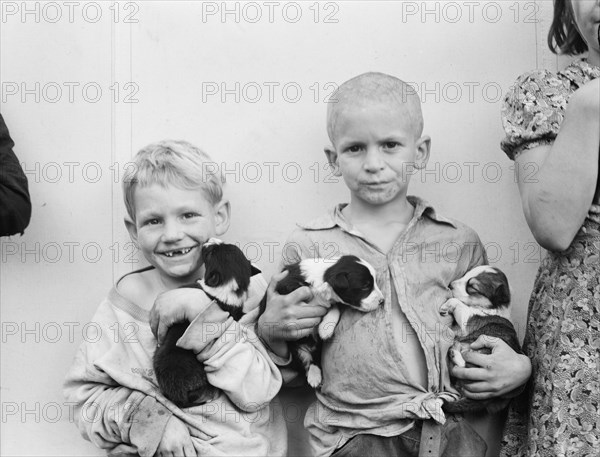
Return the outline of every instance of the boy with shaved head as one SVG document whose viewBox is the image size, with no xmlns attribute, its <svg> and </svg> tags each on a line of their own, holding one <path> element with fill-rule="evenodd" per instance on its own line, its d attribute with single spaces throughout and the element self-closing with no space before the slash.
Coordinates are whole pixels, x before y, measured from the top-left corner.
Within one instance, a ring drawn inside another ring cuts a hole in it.
<svg viewBox="0 0 600 457">
<path fill-rule="evenodd" d="M 289 238 L 284 253 L 284 262 L 290 263 L 309 257 L 354 254 L 370 262 L 377 269 L 377 282 L 385 296 L 385 304 L 376 310 L 366 314 L 345 307 L 332 340 L 325 341 L 322 352 L 323 382 L 305 418 L 313 454 L 317 456 L 412 456 L 477 457 L 486 455 L 486 443 L 461 417 L 446 416 L 442 409 L 443 402 L 457 399 L 457 392 L 451 387 L 446 360 L 447 350 L 453 341 L 452 316 L 440 316 L 439 308 L 451 295 L 447 286 L 475 266 L 487 263 L 485 252 L 478 235 L 464 224 L 442 216 L 432 206 L 421 199 L 407 194 L 411 175 L 426 166 L 430 151 L 430 137 L 422 135 L 423 122 L 419 97 L 410 86 L 395 77 L 379 73 L 366 73 L 347 81 L 338 88 L 328 108 L 327 125 L 331 146 L 324 151 L 336 175 L 342 177 L 350 192 L 350 203 L 339 205 L 322 217 L 299 226 Z M 269 288 L 267 308 L 259 320 L 258 332 L 273 352 L 286 378 L 286 361 L 289 356 L 286 340 L 294 340 L 312 331 L 323 312 L 309 302 L 311 293 L 306 287 L 286 296 L 276 295 L 273 284 L 283 276 L 274 276 Z M 505 350 L 500 343 L 493 342 L 495 350 Z M 528 371 L 519 367 L 519 373 Z"/>
</svg>

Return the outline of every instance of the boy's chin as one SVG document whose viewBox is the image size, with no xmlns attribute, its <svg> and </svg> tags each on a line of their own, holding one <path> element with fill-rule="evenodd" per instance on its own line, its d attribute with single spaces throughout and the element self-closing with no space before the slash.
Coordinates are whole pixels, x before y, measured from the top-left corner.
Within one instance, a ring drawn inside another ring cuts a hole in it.
<svg viewBox="0 0 600 457">
<path fill-rule="evenodd" d="M 188 284 L 200 279 L 201 273 L 201 267 L 193 268 L 188 265 L 182 265 L 169 268 L 158 268 L 161 270 L 162 274 L 168 277 L 173 281 L 183 284 Z"/>
<path fill-rule="evenodd" d="M 379 206 L 398 203 L 401 203 L 407 198 L 402 196 L 401 192 L 397 191 L 377 192 L 370 192 L 357 192 L 359 193 L 355 196 L 364 203 L 370 205 L 375 206 Z"/>
</svg>

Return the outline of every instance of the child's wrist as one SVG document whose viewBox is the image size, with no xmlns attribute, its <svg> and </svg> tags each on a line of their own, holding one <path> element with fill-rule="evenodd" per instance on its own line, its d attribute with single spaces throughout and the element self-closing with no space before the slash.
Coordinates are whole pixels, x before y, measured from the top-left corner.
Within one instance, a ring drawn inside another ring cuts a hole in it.
<svg viewBox="0 0 600 457">
<path fill-rule="evenodd" d="M 256 332 L 265 347 L 274 354 L 284 359 L 289 358 L 290 353 L 286 340 L 276 338 L 274 334 L 274 329 L 272 325 L 265 324 L 261 319 L 262 315 L 258 320 L 256 328 Z"/>
<path fill-rule="evenodd" d="M 271 352 L 279 357 L 283 359 L 288 359 L 290 354 L 288 346 L 286 341 L 281 340 L 273 342 L 268 342 L 263 340 L 264 343 Z"/>
</svg>

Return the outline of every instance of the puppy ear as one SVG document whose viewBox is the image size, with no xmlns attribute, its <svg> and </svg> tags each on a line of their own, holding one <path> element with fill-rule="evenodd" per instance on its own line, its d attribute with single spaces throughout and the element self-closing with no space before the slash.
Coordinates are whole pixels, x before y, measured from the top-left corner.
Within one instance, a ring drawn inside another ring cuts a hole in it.
<svg viewBox="0 0 600 457">
<path fill-rule="evenodd" d="M 206 244 L 206 243 L 202 246 L 201 253 L 201 257 L 204 264 L 205 264 L 210 260 L 210 256 L 212 252 L 214 249 L 214 245 L 212 244 Z"/>
<path fill-rule="evenodd" d="M 491 300 L 496 306 L 508 306 L 510 303 L 510 290 L 506 282 L 500 282 L 496 288 L 492 297 Z"/>
<path fill-rule="evenodd" d="M 331 286 L 335 289 L 347 289 L 350 287 L 348 279 L 348 275 L 345 273 L 337 273 L 333 278 L 331 282 Z"/>
</svg>

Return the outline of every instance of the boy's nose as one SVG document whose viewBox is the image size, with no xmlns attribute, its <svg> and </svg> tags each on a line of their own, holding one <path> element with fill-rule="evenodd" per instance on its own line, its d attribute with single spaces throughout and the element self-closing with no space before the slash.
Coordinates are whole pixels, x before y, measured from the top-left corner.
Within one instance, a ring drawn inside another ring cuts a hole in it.
<svg viewBox="0 0 600 457">
<path fill-rule="evenodd" d="M 166 242 L 171 242 L 176 241 L 183 238 L 183 232 L 179 224 L 175 223 L 166 223 L 165 227 L 161 237 L 161 241 Z"/>
<path fill-rule="evenodd" d="M 373 146 L 368 148 L 367 148 L 365 160 L 364 165 L 366 170 L 371 171 L 377 171 L 382 169 L 384 165 L 384 161 L 381 154 L 382 154 L 378 147 Z"/>
</svg>

